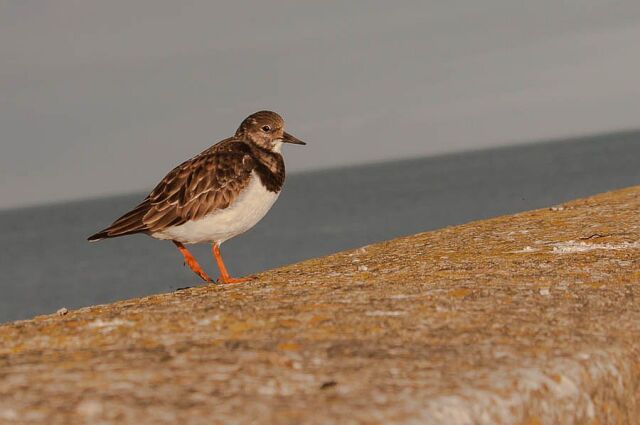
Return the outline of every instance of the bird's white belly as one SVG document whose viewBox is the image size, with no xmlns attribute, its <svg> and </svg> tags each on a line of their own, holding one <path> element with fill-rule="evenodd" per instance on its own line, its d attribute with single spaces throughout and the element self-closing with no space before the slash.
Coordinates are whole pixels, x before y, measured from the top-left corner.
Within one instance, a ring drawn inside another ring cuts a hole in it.
<svg viewBox="0 0 640 425">
<path fill-rule="evenodd" d="M 249 184 L 228 208 L 216 211 L 200 219 L 188 222 L 178 226 L 173 226 L 151 235 L 153 238 L 174 240 L 184 243 L 216 242 L 221 243 L 248 230 L 264 217 L 278 197 L 279 193 L 270 192 L 262 184 L 258 176 L 253 173 Z"/>
</svg>

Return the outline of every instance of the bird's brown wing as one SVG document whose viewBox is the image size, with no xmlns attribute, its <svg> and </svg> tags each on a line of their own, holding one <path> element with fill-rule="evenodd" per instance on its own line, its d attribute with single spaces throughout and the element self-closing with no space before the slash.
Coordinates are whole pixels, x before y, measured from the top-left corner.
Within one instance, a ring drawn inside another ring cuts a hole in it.
<svg viewBox="0 0 640 425">
<path fill-rule="evenodd" d="M 227 208 L 249 183 L 255 162 L 251 155 L 249 146 L 242 142 L 226 141 L 217 145 L 175 168 L 160 182 L 147 198 L 150 205 L 143 219 L 147 231 L 152 233 L 171 226 L 179 225 L 191 220 L 197 220 L 217 210 Z"/>
<path fill-rule="evenodd" d="M 179 225 L 191 220 L 199 219 L 217 210 L 227 208 L 249 183 L 252 171 L 256 168 L 256 163 L 251 154 L 251 149 L 246 143 L 232 139 L 226 139 L 198 155 L 174 168 L 153 190 L 140 205 L 114 222 L 110 227 L 90 237 L 91 241 L 143 232 L 153 233 L 171 226 Z"/>
</svg>

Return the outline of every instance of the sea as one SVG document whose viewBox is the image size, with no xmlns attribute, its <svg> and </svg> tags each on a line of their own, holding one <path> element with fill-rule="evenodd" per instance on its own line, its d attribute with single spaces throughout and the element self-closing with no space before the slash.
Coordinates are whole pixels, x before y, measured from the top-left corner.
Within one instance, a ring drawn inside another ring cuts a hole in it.
<svg viewBox="0 0 640 425">
<path fill-rule="evenodd" d="M 288 175 L 281 197 L 265 218 L 252 230 L 225 243 L 222 247 L 223 257 L 232 274 L 240 276 L 380 241 L 490 217 L 550 206 L 576 198 L 640 183 L 640 134 L 638 130 L 391 162 L 347 167 Z M 154 240 L 144 235 L 136 235 L 89 244 L 85 239 L 137 204 L 146 194 L 138 193 L 115 197 L 0 211 L 0 323 L 56 312 L 59 308 L 71 309 L 163 292 L 200 284 L 198 278 L 183 264 L 182 257 L 171 242 Z M 208 245 L 196 245 L 192 251 L 206 271 L 218 276 Z"/>
</svg>

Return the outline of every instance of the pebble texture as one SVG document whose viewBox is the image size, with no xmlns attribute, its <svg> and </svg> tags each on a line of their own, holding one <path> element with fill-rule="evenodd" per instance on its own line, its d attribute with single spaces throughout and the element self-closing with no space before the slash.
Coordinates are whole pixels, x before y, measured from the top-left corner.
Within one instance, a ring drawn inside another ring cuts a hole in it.
<svg viewBox="0 0 640 425">
<path fill-rule="evenodd" d="M 256 282 L 230 286 L 212 285 L 41 317 L 0 326 L 0 423 L 97 424 L 338 423 L 342 424 L 413 423 L 444 424 L 634 424 L 640 416 L 640 187 L 612 192 L 550 208 L 463 225 L 393 240 L 263 273 Z"/>
</svg>

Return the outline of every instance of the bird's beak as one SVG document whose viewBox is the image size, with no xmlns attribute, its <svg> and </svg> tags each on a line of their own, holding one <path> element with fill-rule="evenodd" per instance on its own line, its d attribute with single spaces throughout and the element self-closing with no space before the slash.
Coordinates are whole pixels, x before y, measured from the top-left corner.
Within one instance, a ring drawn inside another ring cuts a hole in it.
<svg viewBox="0 0 640 425">
<path fill-rule="evenodd" d="M 302 145 L 306 145 L 307 144 L 294 136 L 284 131 L 283 135 L 282 142 L 287 143 Z"/>
</svg>

